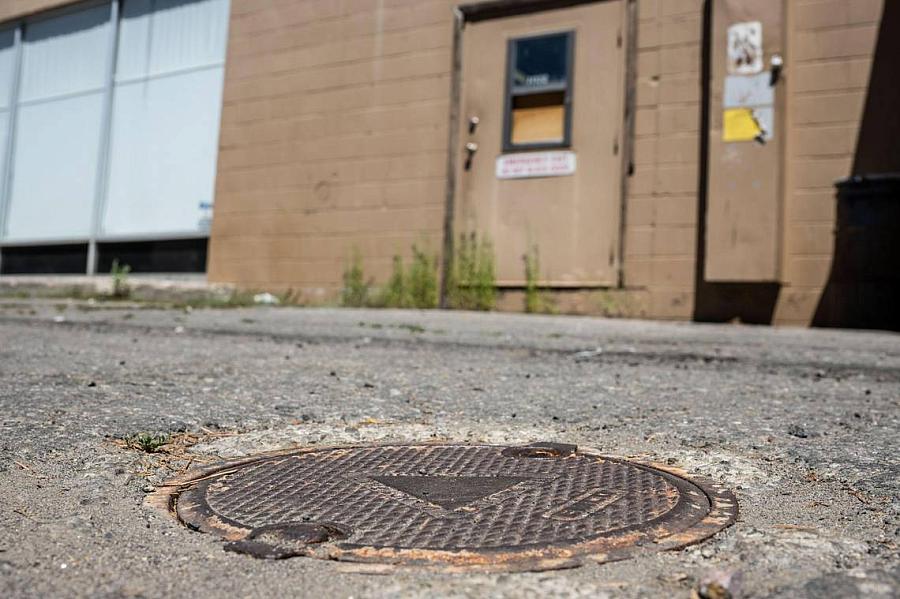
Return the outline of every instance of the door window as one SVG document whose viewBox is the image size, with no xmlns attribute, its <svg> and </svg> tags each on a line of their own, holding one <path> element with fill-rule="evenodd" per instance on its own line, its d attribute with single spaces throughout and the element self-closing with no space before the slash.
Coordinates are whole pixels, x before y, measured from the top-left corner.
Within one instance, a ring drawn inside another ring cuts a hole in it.
<svg viewBox="0 0 900 599">
<path fill-rule="evenodd" d="M 508 67 L 504 137 L 504 150 L 537 149 L 570 146 L 573 31 L 557 33 L 512 39 L 508 46 Z"/>
</svg>

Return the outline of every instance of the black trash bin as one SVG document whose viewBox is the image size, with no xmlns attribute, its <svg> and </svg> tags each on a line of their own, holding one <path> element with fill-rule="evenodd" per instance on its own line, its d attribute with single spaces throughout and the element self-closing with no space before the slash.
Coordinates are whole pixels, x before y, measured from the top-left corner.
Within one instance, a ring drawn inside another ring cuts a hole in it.
<svg viewBox="0 0 900 599">
<path fill-rule="evenodd" d="M 834 254 L 831 272 L 813 323 L 818 326 L 900 330 L 900 172 L 853 176 L 837 181 L 837 207 Z"/>
</svg>

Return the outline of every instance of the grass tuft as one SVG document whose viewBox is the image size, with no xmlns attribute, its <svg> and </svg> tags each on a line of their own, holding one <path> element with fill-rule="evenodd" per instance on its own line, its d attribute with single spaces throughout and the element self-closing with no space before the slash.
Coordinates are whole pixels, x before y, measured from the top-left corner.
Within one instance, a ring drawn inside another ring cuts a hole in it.
<svg viewBox="0 0 900 599">
<path fill-rule="evenodd" d="M 156 453 L 165 445 L 169 443 L 171 437 L 167 434 L 154 434 L 143 432 L 132 436 L 126 440 L 128 447 L 142 451 L 146 453 Z"/>
</svg>

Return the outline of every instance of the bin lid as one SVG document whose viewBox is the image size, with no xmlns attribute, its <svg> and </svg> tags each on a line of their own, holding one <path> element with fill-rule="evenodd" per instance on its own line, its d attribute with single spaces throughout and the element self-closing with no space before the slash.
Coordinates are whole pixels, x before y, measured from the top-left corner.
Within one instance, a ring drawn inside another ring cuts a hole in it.
<svg viewBox="0 0 900 599">
<path fill-rule="evenodd" d="M 840 191 L 846 188 L 855 188 L 872 186 L 889 185 L 889 186 L 900 185 L 900 172 L 888 172 L 886 173 L 874 173 L 854 175 L 836 180 L 834 184 Z"/>
</svg>

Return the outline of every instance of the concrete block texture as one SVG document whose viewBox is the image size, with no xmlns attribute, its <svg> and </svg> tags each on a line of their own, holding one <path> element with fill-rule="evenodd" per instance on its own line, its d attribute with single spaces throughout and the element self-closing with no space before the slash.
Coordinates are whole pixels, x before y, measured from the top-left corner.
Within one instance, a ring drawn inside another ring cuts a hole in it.
<svg viewBox="0 0 900 599">
<path fill-rule="evenodd" d="M 366 256 L 367 272 L 386 277 L 393 254 L 407 255 L 413 242 L 437 250 L 441 247 L 451 74 L 452 0 L 271 1 L 249 0 L 233 4 L 222 122 L 216 204 L 209 263 L 210 279 L 257 286 L 312 287 L 333 294 L 339 289 L 342 269 L 354 247 Z M 633 171 L 626 181 L 623 271 L 625 286 L 646 295 L 645 316 L 690 318 L 693 304 L 700 166 L 703 0 L 641 0 L 637 5 Z M 799 0 L 789 3 L 784 16 L 786 44 L 782 238 L 780 242 L 782 287 L 774 321 L 794 324 L 810 320 L 816 305 L 808 299 L 824 282 L 832 249 L 834 210 L 833 181 L 850 173 L 884 0 Z"/>
<path fill-rule="evenodd" d="M 444 205 L 452 32 L 452 2 L 445 0 L 420 2 L 412 0 L 335 2 L 308 0 L 301 2 L 236 2 L 233 8 L 223 111 L 216 208 L 210 247 L 209 278 L 257 287 L 321 288 L 333 296 L 339 289 L 343 268 L 355 250 L 364 256 L 367 274 L 386 278 L 393 254 L 408 255 L 414 243 L 439 251 Z"/>
<path fill-rule="evenodd" d="M 833 182 L 851 174 L 883 6 L 883 0 L 862 0 L 851 2 L 839 2 L 835 0 L 804 0 L 789 4 L 787 69 L 788 121 L 785 164 L 784 213 L 781 289 L 773 318 L 776 323 L 807 325 L 811 322 L 828 277 L 833 255 L 836 199 Z"/>
<path fill-rule="evenodd" d="M 341 3 L 307 0 L 303 2 L 240 2 L 233 5 L 219 155 L 216 209 L 210 247 L 209 278 L 254 287 L 312 288 L 334 295 L 340 287 L 343 268 L 355 248 L 363 255 L 366 272 L 378 279 L 388 277 L 392 255 L 407 255 L 413 243 L 439 250 L 442 233 L 452 39 L 451 0 L 377 2 L 368 0 Z M 636 79 L 637 88 L 634 155 L 637 168 L 627 192 L 625 284 L 641 287 L 642 315 L 672 317 L 671 302 L 650 299 L 657 285 L 666 286 L 666 297 L 679 296 L 678 313 L 687 314 L 684 302 L 692 289 L 696 209 L 700 91 L 701 0 L 638 3 Z M 646 257 L 650 262 L 636 261 L 631 275 L 631 258 Z M 577 312 L 593 305 L 579 300 Z M 662 313 L 654 315 L 652 306 L 664 306 Z"/>
<path fill-rule="evenodd" d="M 637 45 L 639 49 L 636 65 L 637 107 L 635 123 L 634 171 L 628 180 L 626 200 L 624 278 L 625 288 L 642 290 L 646 294 L 645 315 L 655 318 L 690 318 L 693 308 L 694 264 L 696 259 L 697 185 L 698 181 L 701 96 L 701 54 L 703 1 L 699 0 L 638 2 Z"/>
</svg>

